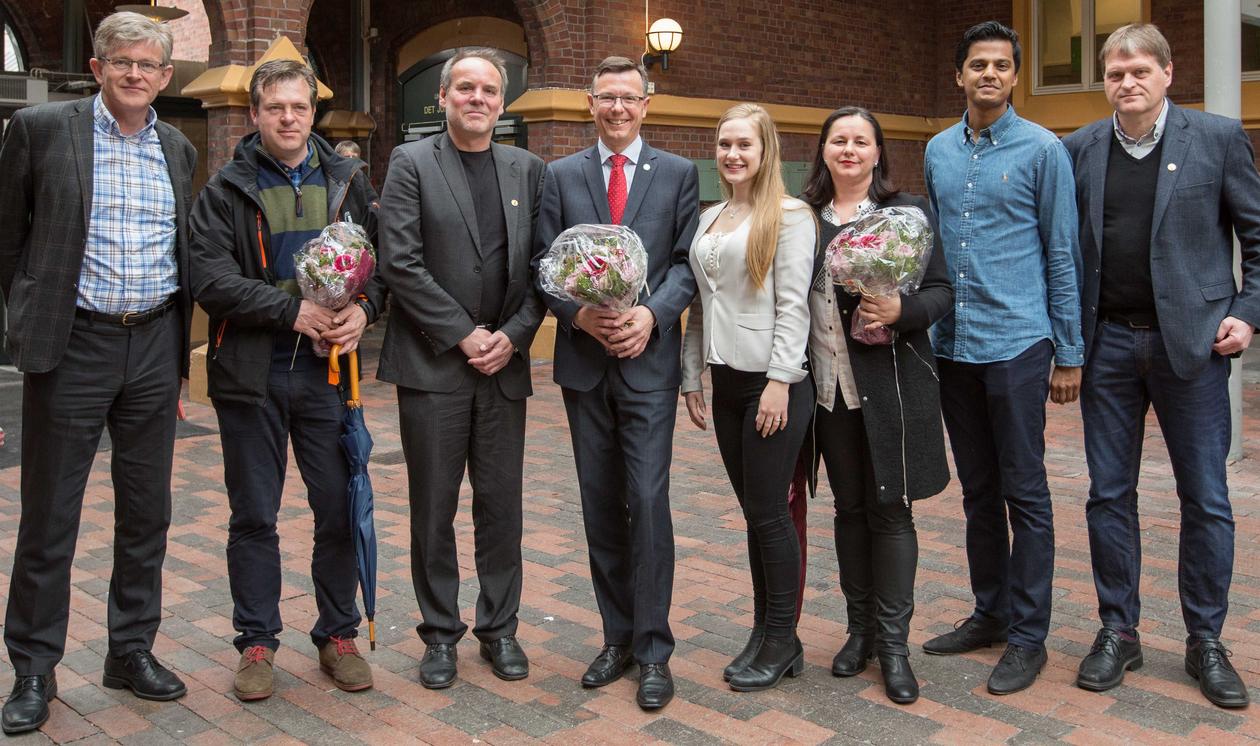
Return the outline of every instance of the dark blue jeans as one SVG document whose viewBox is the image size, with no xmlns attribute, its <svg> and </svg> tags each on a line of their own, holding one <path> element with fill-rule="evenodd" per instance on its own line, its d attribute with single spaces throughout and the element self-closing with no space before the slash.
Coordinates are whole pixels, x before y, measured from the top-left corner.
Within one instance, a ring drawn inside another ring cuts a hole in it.
<svg viewBox="0 0 1260 746">
<path fill-rule="evenodd" d="M 273 364 L 269 376 L 268 399 L 264 405 L 215 402 L 221 434 L 225 479 L 231 511 L 228 529 L 227 561 L 237 650 L 260 644 L 276 650 L 281 629 L 280 602 L 282 572 L 277 522 L 285 478 L 289 439 L 315 520 L 310 570 L 318 616 L 310 635 L 317 648 L 327 643 L 330 636 L 356 637 L 360 617 L 356 604 L 357 568 L 347 503 L 348 464 L 339 442 L 344 408 L 334 387 L 328 384 L 326 362 L 318 358 L 299 356 L 292 371 L 287 364 Z"/>
<path fill-rule="evenodd" d="M 1053 513 L 1044 464 L 1045 409 L 1053 349 L 1050 340 L 1041 340 L 1011 360 L 977 365 L 938 358 L 942 409 L 963 493 L 967 552 L 971 584 L 976 601 L 975 616 L 1009 624 L 1009 643 L 1032 649 L 1043 648 L 1050 621 L 1054 557 Z"/>
<path fill-rule="evenodd" d="M 1097 329 L 1084 377 L 1081 397 L 1086 453 L 1091 483 L 1086 509 L 1093 569 L 1102 625 L 1132 631 L 1140 620 L 1139 590 L 1141 554 L 1137 488 L 1147 410 L 1153 405 L 1169 453 L 1181 509 L 1178 574 L 1181 606 L 1188 633 L 1193 637 L 1219 637 L 1226 616 L 1234 556 L 1234 524 L 1226 482 L 1226 460 L 1230 438 L 1230 414 L 1227 384 L 1229 361 L 1214 353 L 1206 369 L 1193 380 L 1179 378 L 1172 370 L 1160 332 L 1103 322 Z"/>
</svg>

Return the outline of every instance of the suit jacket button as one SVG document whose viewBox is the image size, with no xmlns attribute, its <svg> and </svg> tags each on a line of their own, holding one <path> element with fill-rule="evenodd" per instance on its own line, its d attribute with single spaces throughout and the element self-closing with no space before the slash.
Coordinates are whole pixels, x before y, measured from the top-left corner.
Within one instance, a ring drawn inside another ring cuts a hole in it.
<svg viewBox="0 0 1260 746">
<path fill-rule="evenodd" d="M 474 268 L 474 272 L 476 273 L 480 273 L 481 271 L 481 267 L 479 266 L 475 266 Z"/>
</svg>

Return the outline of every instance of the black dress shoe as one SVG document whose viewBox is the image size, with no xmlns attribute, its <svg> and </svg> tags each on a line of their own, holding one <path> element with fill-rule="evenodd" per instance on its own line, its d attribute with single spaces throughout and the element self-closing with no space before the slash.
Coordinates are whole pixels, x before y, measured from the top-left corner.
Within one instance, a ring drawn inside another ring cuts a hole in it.
<svg viewBox="0 0 1260 746">
<path fill-rule="evenodd" d="M 732 676 L 729 685 L 732 690 L 744 692 L 765 690 L 776 686 L 784 675 L 795 677 L 803 674 L 804 667 L 803 648 L 798 638 L 794 635 L 787 639 L 765 638 L 757 654 L 744 670 Z"/>
<path fill-rule="evenodd" d="M 662 708 L 672 700 L 675 690 L 668 664 L 664 663 L 640 664 L 640 675 L 636 700 L 640 708 L 644 710 L 654 710 Z"/>
<path fill-rule="evenodd" d="M 724 668 L 723 675 L 723 680 L 729 682 L 732 676 L 745 668 L 756 654 L 764 637 L 764 627 L 754 626 L 749 639 L 742 651 L 735 657 L 729 665 Z"/>
<path fill-rule="evenodd" d="M 619 679 L 631 663 L 633 659 L 629 647 L 617 645 L 605 645 L 598 656 L 590 665 L 581 678 L 581 685 L 588 688 L 602 687 Z"/>
<path fill-rule="evenodd" d="M 1225 708 L 1238 708 L 1247 707 L 1249 703 L 1248 690 L 1228 659 L 1230 653 L 1219 640 L 1214 638 L 1200 639 L 1193 638 L 1188 641 L 1185 658 L 1185 668 L 1188 674 L 1199 681 L 1199 687 L 1202 694 L 1215 705 Z"/>
<path fill-rule="evenodd" d="M 1030 649 L 1012 644 L 1008 646 L 989 677 L 987 688 L 992 695 L 1003 695 L 1018 692 L 1031 686 L 1047 661 L 1047 654 L 1045 648 Z"/>
<path fill-rule="evenodd" d="M 927 653 L 935 655 L 950 655 L 966 653 L 998 643 L 1006 642 L 1008 634 L 1008 623 L 978 618 L 973 616 L 961 621 L 952 632 L 933 638 L 923 644 L 923 650 Z"/>
<path fill-rule="evenodd" d="M 491 662 L 493 672 L 498 678 L 509 681 L 521 680 L 527 677 L 529 672 L 528 658 L 514 636 L 509 635 L 487 643 L 483 641 L 480 645 L 480 654 L 483 659 Z"/>
<path fill-rule="evenodd" d="M 1123 680 L 1126 670 L 1138 670 L 1143 664 L 1143 656 L 1140 643 L 1135 630 L 1131 640 L 1116 630 L 1104 628 L 1098 632 L 1089 654 L 1080 662 L 1076 684 L 1081 688 L 1092 691 L 1100 692 L 1108 690 L 1120 684 Z"/>
<path fill-rule="evenodd" d="M 102 682 L 105 687 L 115 689 L 131 689 L 135 696 L 142 699 L 158 701 L 167 701 L 176 699 L 185 695 L 187 691 L 185 684 L 172 672 L 160 664 L 149 650 L 136 650 L 121 656 L 106 656 Z"/>
<path fill-rule="evenodd" d="M 907 655 L 884 652 L 880 652 L 878 656 L 885 687 L 886 696 L 895 703 L 902 704 L 910 704 L 918 700 L 920 694 L 918 682 L 909 663 Z"/>
<path fill-rule="evenodd" d="M 430 689 L 441 689 L 449 687 L 455 681 L 457 670 L 456 664 L 457 658 L 457 652 L 455 644 L 437 643 L 426 646 L 426 651 L 420 663 L 420 671 L 419 680 L 424 687 Z"/>
<path fill-rule="evenodd" d="M 841 649 L 833 658 L 831 672 L 833 676 L 842 677 L 849 677 L 858 675 L 866 669 L 868 661 L 874 657 L 874 636 L 858 633 L 850 634 Z"/>
<path fill-rule="evenodd" d="M 17 676 L 10 696 L 4 704 L 0 724 L 5 734 L 17 734 L 37 729 L 49 719 L 48 703 L 57 696 L 57 685 L 54 673 L 43 675 Z"/>
</svg>

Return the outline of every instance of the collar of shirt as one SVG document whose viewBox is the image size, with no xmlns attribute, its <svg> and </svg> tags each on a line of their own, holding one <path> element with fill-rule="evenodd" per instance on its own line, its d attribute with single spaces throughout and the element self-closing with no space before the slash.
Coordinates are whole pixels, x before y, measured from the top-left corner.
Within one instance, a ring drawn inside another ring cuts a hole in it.
<svg viewBox="0 0 1260 746">
<path fill-rule="evenodd" d="M 820 212 L 820 218 L 834 226 L 841 226 L 846 224 L 835 211 L 832 201 L 824 206 Z M 854 216 L 848 222 L 853 222 L 863 217 L 877 209 L 875 203 L 867 196 L 857 207 Z"/>
<path fill-rule="evenodd" d="M 642 137 L 637 135 L 635 139 L 621 154 L 627 157 L 629 166 L 636 166 L 640 157 L 643 144 Z M 609 165 L 609 158 L 614 154 L 612 150 L 605 145 L 602 140 L 598 140 L 597 146 L 600 157 L 601 164 Z"/>
<path fill-rule="evenodd" d="M 157 120 L 156 112 L 151 105 L 147 111 L 145 127 L 132 135 L 123 135 L 115 117 L 104 103 L 100 94 L 96 94 L 93 106 L 93 118 L 97 130 L 105 134 L 120 138 L 131 138 L 143 142 L 148 140 L 150 136 L 155 135 L 155 127 Z"/>
<path fill-rule="evenodd" d="M 290 167 L 277 159 L 265 150 L 261 142 L 257 146 L 260 154 L 264 156 L 263 161 L 271 164 L 286 176 L 295 189 L 300 187 L 308 174 L 318 166 L 316 152 L 312 144 L 308 140 L 308 148 L 306 158 L 295 167 Z"/>
<path fill-rule="evenodd" d="M 992 124 L 987 128 L 976 133 L 969 125 L 966 111 L 962 118 L 964 137 L 967 144 L 978 141 L 980 137 L 987 136 L 994 146 L 999 145 L 1005 134 L 1017 118 L 1013 106 L 1008 103 L 1006 111 Z"/>
<path fill-rule="evenodd" d="M 1125 146 L 1144 146 L 1157 144 L 1163 134 L 1169 109 L 1167 98 L 1165 98 L 1162 105 L 1161 111 L 1151 129 L 1147 132 L 1135 138 L 1124 132 L 1118 118 L 1118 114 L 1113 113 L 1113 127 L 1116 138 Z"/>
</svg>

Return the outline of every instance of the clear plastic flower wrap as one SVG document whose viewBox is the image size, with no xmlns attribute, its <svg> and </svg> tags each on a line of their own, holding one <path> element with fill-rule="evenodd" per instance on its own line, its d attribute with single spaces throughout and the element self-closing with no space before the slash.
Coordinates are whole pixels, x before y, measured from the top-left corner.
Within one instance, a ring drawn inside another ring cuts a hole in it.
<svg viewBox="0 0 1260 746">
<path fill-rule="evenodd" d="M 628 227 L 617 225 L 579 224 L 564 231 L 555 239 L 539 265 L 541 287 L 545 292 L 562 300 L 569 300 L 585 306 L 594 306 L 621 312 L 633 307 L 646 283 L 647 255 L 640 238 Z"/>
<path fill-rule="evenodd" d="M 826 250 L 826 266 L 834 283 L 841 286 L 850 294 L 872 297 L 885 297 L 916 291 L 923 278 L 934 242 L 934 234 L 927 216 L 917 207 L 899 206 L 878 209 L 856 220 L 847 226 L 831 241 Z M 885 326 L 868 332 L 865 327 L 870 322 L 855 311 L 850 334 L 857 341 L 873 345 L 893 343 L 894 333 Z"/>
<path fill-rule="evenodd" d="M 375 251 L 363 227 L 351 222 L 338 221 L 330 224 L 316 237 L 307 242 L 295 256 L 296 278 L 303 297 L 325 307 L 336 310 L 342 308 L 354 300 L 370 279 L 375 268 Z"/>
</svg>

